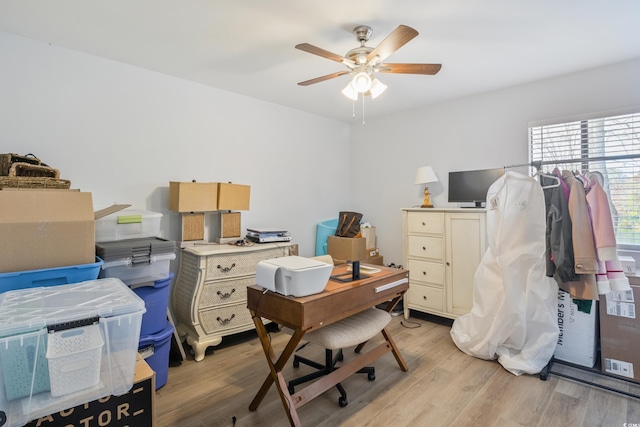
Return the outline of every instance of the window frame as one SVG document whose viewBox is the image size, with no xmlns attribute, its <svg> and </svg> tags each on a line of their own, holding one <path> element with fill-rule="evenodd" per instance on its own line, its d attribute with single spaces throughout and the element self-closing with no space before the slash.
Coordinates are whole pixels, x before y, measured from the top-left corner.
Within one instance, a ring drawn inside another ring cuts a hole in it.
<svg viewBox="0 0 640 427">
<path fill-rule="evenodd" d="M 528 123 L 528 151 L 530 164 L 538 171 L 542 171 L 543 166 L 564 166 L 572 164 L 580 165 L 572 169 L 587 170 L 589 165 L 595 162 L 610 163 L 623 161 L 630 162 L 632 172 L 630 185 L 623 189 L 638 190 L 633 180 L 637 177 L 640 181 L 640 126 L 640 105 L 621 111 L 612 111 L 550 121 Z M 632 125 L 629 138 L 632 154 L 596 155 L 590 156 L 590 149 L 597 149 L 598 137 L 605 138 L 610 130 L 605 127 L 601 135 L 590 136 L 590 130 L 599 122 L 606 124 L 607 119 L 613 122 L 629 118 Z M 563 126 L 568 127 L 579 125 L 579 135 L 567 136 L 561 136 L 554 141 L 548 142 L 555 145 L 560 140 L 561 148 L 569 150 L 579 148 L 579 156 L 569 156 L 550 159 L 545 158 L 544 138 L 543 133 Z M 615 228 L 618 249 L 636 251 L 640 251 L 639 232 L 635 231 L 640 218 L 625 215 L 620 217 L 631 221 L 632 226 L 629 231 L 631 239 L 626 241 L 618 238 L 625 231 Z M 613 202 L 608 183 L 606 183 L 605 190 L 613 206 Z M 571 144 L 579 140 L 580 144 L 571 146 Z M 616 216 L 615 221 L 617 221 L 617 214 L 611 213 Z M 633 207 L 633 197 L 631 203 Z"/>
</svg>

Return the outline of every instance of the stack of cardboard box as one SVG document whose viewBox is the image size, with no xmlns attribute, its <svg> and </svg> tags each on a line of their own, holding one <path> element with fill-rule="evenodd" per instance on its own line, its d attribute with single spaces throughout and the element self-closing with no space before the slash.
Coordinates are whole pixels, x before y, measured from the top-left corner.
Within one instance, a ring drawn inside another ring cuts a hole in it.
<svg viewBox="0 0 640 427">
<path fill-rule="evenodd" d="M 379 251 L 376 244 L 376 227 L 368 227 L 364 228 L 361 228 L 362 237 L 366 239 L 367 258 L 360 261 L 367 264 L 383 265 L 383 256 L 379 254 Z"/>
</svg>

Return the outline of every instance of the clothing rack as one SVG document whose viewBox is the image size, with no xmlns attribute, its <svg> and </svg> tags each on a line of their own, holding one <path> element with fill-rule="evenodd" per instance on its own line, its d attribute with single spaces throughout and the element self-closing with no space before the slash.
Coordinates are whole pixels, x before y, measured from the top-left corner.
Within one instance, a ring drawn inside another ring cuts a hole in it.
<svg viewBox="0 0 640 427">
<path fill-rule="evenodd" d="M 556 160 L 549 160 L 541 161 L 543 160 L 533 161 L 528 163 L 507 165 L 504 166 L 505 169 L 509 168 L 520 167 L 528 166 L 536 168 L 536 170 L 540 170 L 541 167 L 545 165 L 565 164 L 574 163 L 584 163 L 604 161 L 619 160 L 630 160 L 639 158 L 640 154 L 624 154 L 626 155 L 608 156 L 604 156 L 584 158 L 580 158 Z"/>
<path fill-rule="evenodd" d="M 591 373 L 600 376 L 614 379 L 623 382 L 631 384 L 638 385 L 638 382 L 628 379 L 610 374 L 594 368 L 590 368 L 553 358 L 548 363 L 539 374 L 541 380 L 546 381 L 551 373 L 552 374 L 588 385 L 630 397 L 640 399 L 640 395 L 616 388 L 601 384 L 581 378 L 575 377 L 565 373 L 552 370 L 554 364 L 563 365 L 578 370 Z"/>
<path fill-rule="evenodd" d="M 542 161 L 535 161 L 527 163 L 519 164 L 504 165 L 503 168 L 505 169 L 519 167 L 526 167 L 524 166 L 533 167 L 537 169 L 535 170 L 539 170 L 542 164 Z"/>
<path fill-rule="evenodd" d="M 609 378 L 617 380 L 623 383 L 638 385 L 636 381 L 622 377 L 610 374 L 599 369 L 591 368 L 560 360 L 552 357 L 548 363 L 539 374 L 541 380 L 546 381 L 551 374 L 588 385 L 594 387 L 637 399 L 640 399 L 640 394 L 633 393 L 617 388 L 598 383 L 582 378 L 577 377 L 564 372 L 553 370 L 553 365 L 562 365 L 576 370 L 593 374 L 597 376 Z M 589 162 L 615 159 L 620 160 L 638 158 L 638 155 L 619 155 L 621 156 L 599 157 L 584 159 L 573 159 L 558 161 L 534 161 L 528 163 L 505 165 L 504 169 L 519 167 L 534 167 L 538 173 L 543 165 L 562 163 L 572 163 Z"/>
</svg>

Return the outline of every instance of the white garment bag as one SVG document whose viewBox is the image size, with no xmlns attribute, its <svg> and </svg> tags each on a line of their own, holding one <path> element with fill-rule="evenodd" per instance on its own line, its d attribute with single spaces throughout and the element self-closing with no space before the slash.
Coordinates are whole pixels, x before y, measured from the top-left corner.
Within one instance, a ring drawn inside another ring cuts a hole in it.
<svg viewBox="0 0 640 427">
<path fill-rule="evenodd" d="M 489 246 L 475 274 L 472 311 L 454 320 L 451 332 L 453 340 L 459 349 L 472 356 L 489 360 L 497 358 L 502 366 L 515 375 L 539 373 L 548 363 L 554 352 L 558 337 L 557 312 L 557 299 L 558 287 L 554 279 L 545 275 L 545 205 L 543 191 L 536 179 L 509 170 L 489 188 L 487 196 L 487 225 Z"/>
</svg>

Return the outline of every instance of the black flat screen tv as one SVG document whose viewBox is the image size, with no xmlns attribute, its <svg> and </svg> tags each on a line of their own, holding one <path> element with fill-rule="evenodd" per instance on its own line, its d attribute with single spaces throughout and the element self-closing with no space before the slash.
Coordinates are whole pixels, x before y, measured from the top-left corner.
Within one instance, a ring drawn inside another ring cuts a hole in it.
<svg viewBox="0 0 640 427">
<path fill-rule="evenodd" d="M 504 168 L 495 168 L 491 169 L 459 171 L 449 173 L 448 200 L 451 203 L 474 203 L 474 207 L 481 207 L 486 200 L 487 192 L 490 186 L 499 178 L 504 174 Z"/>
</svg>

